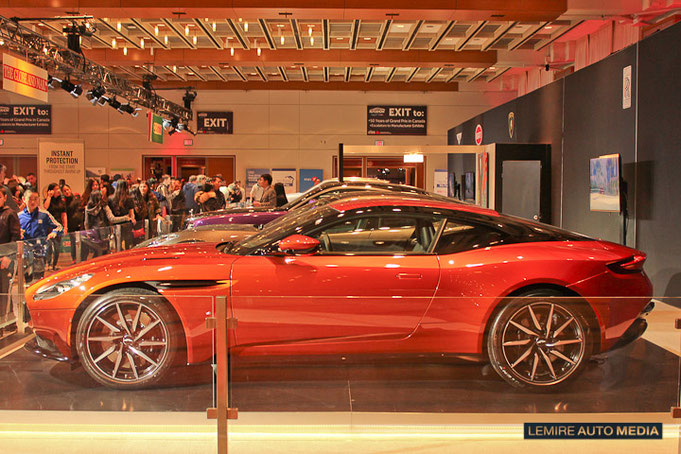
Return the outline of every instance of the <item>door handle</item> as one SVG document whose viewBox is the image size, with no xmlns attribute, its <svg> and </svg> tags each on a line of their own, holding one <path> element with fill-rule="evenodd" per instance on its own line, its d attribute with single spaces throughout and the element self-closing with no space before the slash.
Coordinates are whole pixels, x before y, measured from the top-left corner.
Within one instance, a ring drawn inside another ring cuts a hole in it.
<svg viewBox="0 0 681 454">
<path fill-rule="evenodd" d="M 404 273 L 398 273 L 397 276 L 398 279 L 421 279 L 422 277 L 422 275 L 420 274 Z"/>
</svg>

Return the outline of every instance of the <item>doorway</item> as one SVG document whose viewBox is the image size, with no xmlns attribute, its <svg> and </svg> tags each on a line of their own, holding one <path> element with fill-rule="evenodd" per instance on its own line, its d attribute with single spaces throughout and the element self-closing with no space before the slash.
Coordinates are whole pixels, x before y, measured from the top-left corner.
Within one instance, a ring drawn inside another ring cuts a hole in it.
<svg viewBox="0 0 681 454">
<path fill-rule="evenodd" d="M 143 170 L 145 179 L 152 177 L 159 179 L 158 174 L 162 175 L 165 174 L 176 176 L 187 181 L 191 175 L 197 175 L 202 174 L 210 176 L 220 175 L 228 184 L 235 180 L 235 156 L 143 156 Z"/>
<path fill-rule="evenodd" d="M 496 144 L 495 209 L 500 212 L 545 223 L 551 223 L 551 172 L 551 154 L 550 145 L 516 144 Z"/>
<path fill-rule="evenodd" d="M 361 157 L 344 157 L 343 162 L 343 177 L 358 177 L 375 178 L 389 181 L 393 183 L 409 185 L 425 189 L 425 160 L 421 163 L 405 163 L 402 157 L 386 157 L 365 156 Z M 337 179 L 338 173 L 338 158 L 334 155 L 333 162 L 333 171 L 332 176 Z"/>
</svg>

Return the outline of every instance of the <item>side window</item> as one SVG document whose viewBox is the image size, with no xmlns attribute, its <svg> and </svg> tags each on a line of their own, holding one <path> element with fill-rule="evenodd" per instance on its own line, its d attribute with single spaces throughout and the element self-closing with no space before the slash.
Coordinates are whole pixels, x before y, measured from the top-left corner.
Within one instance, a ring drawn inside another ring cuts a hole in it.
<svg viewBox="0 0 681 454">
<path fill-rule="evenodd" d="M 427 253 L 444 219 L 433 219 L 390 214 L 392 215 L 375 215 L 353 218 L 336 223 L 311 233 L 310 236 L 318 239 L 321 244 L 322 251 L 330 253 L 355 253 L 378 254 L 413 253 Z"/>
<path fill-rule="evenodd" d="M 444 255 L 501 244 L 504 242 L 505 235 L 501 232 L 485 225 L 470 223 L 461 220 L 449 218 L 445 226 L 439 241 L 435 249 L 435 254 Z"/>
</svg>

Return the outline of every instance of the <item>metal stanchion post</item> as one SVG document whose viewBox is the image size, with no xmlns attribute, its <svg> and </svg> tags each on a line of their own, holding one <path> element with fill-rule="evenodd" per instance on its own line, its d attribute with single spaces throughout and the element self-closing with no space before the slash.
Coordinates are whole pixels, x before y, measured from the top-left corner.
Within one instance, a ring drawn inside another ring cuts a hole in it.
<svg viewBox="0 0 681 454">
<path fill-rule="evenodd" d="M 120 252 L 122 249 L 122 233 L 121 224 L 116 224 L 115 227 L 116 248 L 116 252 Z"/>
<path fill-rule="evenodd" d="M 17 241 L 17 252 L 16 273 L 18 274 L 17 285 L 18 290 L 17 309 L 17 322 L 16 320 L 17 331 L 21 334 L 25 333 L 26 324 L 24 320 L 25 316 L 25 288 L 24 261 L 24 246 L 23 241 Z M 11 297 L 11 288 L 10 290 L 10 299 Z"/>
<path fill-rule="evenodd" d="M 74 236 L 73 237 L 73 242 L 75 242 L 75 246 L 73 243 L 71 246 L 72 248 L 75 247 L 76 255 L 76 263 L 79 263 L 81 260 L 81 252 L 82 248 L 81 237 L 81 233 L 80 231 L 76 231 Z"/>
<path fill-rule="evenodd" d="M 145 219 L 144 223 L 145 239 L 146 240 L 148 240 L 150 237 L 150 223 L 149 219 Z"/>
</svg>

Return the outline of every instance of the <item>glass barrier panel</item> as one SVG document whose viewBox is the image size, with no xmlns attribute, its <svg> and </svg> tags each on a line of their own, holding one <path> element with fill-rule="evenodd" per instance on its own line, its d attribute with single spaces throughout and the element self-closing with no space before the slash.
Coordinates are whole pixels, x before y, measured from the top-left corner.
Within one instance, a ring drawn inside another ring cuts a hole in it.
<svg viewBox="0 0 681 454">
<path fill-rule="evenodd" d="M 417 285 L 383 289 L 368 296 L 353 294 L 355 289 L 376 284 L 380 276 L 331 291 L 337 285 L 322 270 L 302 267 L 289 258 L 288 269 L 277 272 L 268 280 L 268 265 L 246 277 L 233 268 L 229 318 L 235 319 L 230 337 L 230 406 L 247 416 L 248 424 L 238 424 L 235 436 L 263 437 L 258 441 L 288 443 L 322 441 L 343 434 L 351 437 L 410 437 L 410 447 L 432 448 L 430 438 L 454 439 L 472 431 L 522 438 L 525 423 L 664 423 L 665 437 L 678 440 L 678 426 L 671 417 L 670 408 L 679 406 L 681 337 L 673 325 L 681 316 L 681 298 L 660 298 L 600 295 L 593 297 L 560 296 L 554 288 L 538 289 L 507 298 L 436 296 L 420 293 Z M 267 258 L 272 264 L 287 257 Z"/>
</svg>

